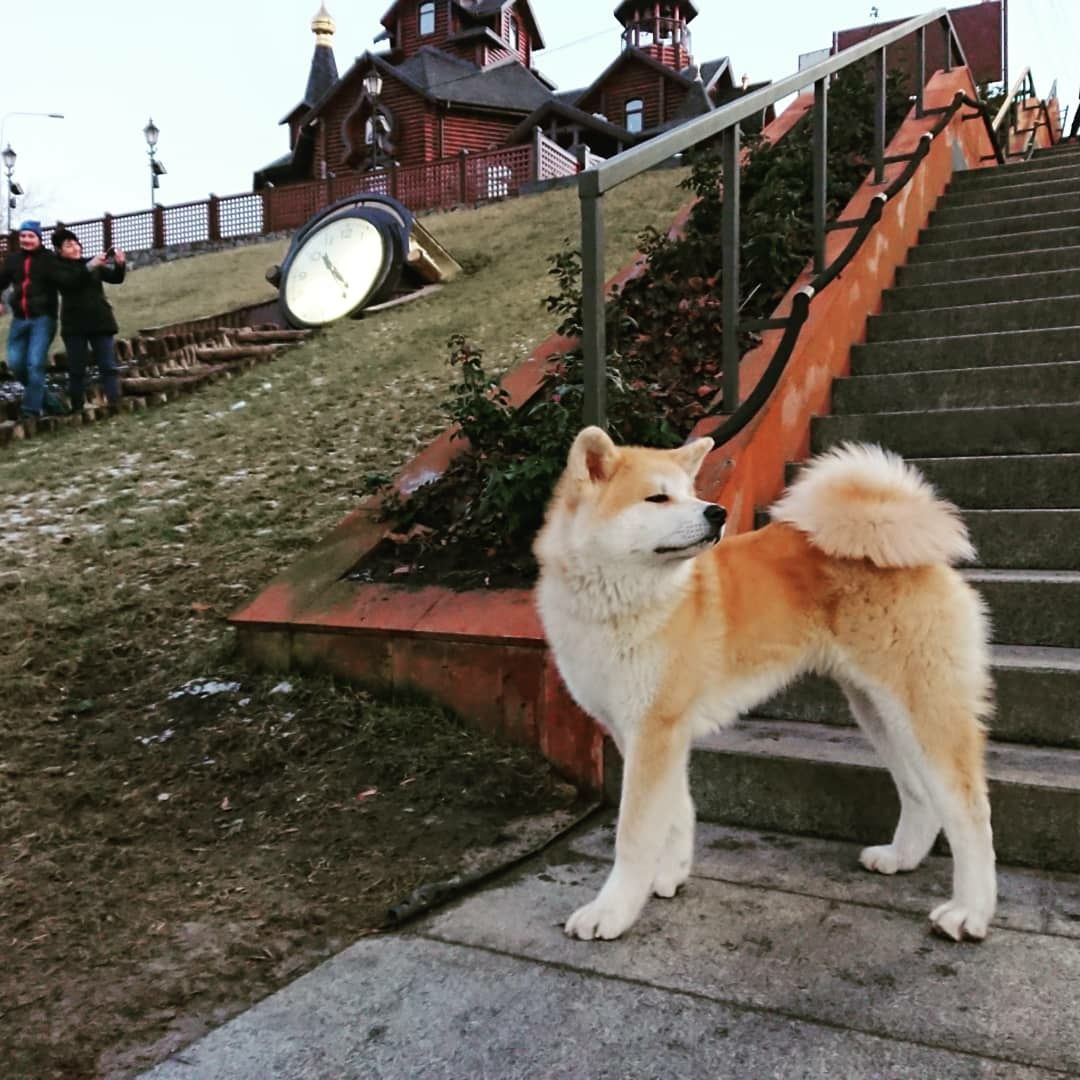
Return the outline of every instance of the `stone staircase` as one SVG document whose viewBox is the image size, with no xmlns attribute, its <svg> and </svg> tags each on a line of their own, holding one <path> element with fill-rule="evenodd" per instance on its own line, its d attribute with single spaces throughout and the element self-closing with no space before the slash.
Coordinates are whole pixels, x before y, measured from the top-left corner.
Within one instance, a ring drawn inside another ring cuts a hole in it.
<svg viewBox="0 0 1080 1080">
<path fill-rule="evenodd" d="M 908 458 L 965 513 L 981 561 L 964 572 L 991 606 L 998 705 L 988 756 L 998 860 L 1054 870 L 1080 871 L 1080 151 L 1069 147 L 1043 152 L 1028 163 L 957 174 L 868 328 L 865 343 L 852 350 L 852 375 L 833 386 L 833 415 L 813 420 L 813 451 L 847 440 L 876 441 Z M 694 753 L 693 787 L 702 819 L 870 842 L 888 842 L 899 810 L 890 779 L 852 723 L 841 694 L 826 680 L 803 680 L 732 731 L 719 734 Z"/>
</svg>

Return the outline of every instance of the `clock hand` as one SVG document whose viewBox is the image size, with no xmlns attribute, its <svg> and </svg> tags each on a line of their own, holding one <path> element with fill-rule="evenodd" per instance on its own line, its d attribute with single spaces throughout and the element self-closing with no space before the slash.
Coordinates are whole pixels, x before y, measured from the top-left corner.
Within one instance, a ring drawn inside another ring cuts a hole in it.
<svg viewBox="0 0 1080 1080">
<path fill-rule="evenodd" d="M 335 266 L 327 254 L 323 253 L 322 260 L 333 276 L 341 283 L 343 287 L 348 288 L 348 283 Z"/>
</svg>

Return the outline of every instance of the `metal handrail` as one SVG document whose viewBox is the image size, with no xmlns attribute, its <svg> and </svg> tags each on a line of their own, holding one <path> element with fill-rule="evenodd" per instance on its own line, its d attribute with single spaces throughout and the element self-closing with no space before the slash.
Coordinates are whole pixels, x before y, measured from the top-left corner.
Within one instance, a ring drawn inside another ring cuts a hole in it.
<svg viewBox="0 0 1080 1080">
<path fill-rule="evenodd" d="M 905 168 L 885 190 L 874 194 L 863 218 L 835 223 L 841 227 L 852 227 L 856 232 L 832 264 L 794 294 L 790 315 L 785 318 L 747 321 L 743 324 L 746 329 L 784 329 L 784 334 L 765 370 L 749 395 L 710 434 L 718 446 L 722 445 L 741 432 L 765 403 L 782 376 L 808 315 L 810 302 L 846 267 L 881 217 L 887 203 L 897 195 L 913 177 L 919 165 L 929 152 L 933 141 L 949 123 L 953 115 L 963 106 L 975 107 L 979 111 L 969 115 L 972 119 L 980 115 L 988 127 L 991 119 L 985 105 L 957 91 L 950 106 L 934 111 L 941 114 L 932 129 L 922 134 L 914 151 L 895 160 L 906 160 Z M 997 160 L 1003 164 L 1002 156 L 998 150 Z"/>
<path fill-rule="evenodd" d="M 704 140 L 721 135 L 724 184 L 722 235 L 723 396 L 725 411 L 733 413 L 739 404 L 739 269 L 738 200 L 741 122 L 757 115 L 777 101 L 814 83 L 814 270 L 825 275 L 827 82 L 832 75 L 869 56 L 875 57 L 875 92 L 874 183 L 883 184 L 885 164 L 885 48 L 915 34 L 917 55 L 916 116 L 924 116 L 923 96 L 925 85 L 925 37 L 928 26 L 939 25 L 944 36 L 945 70 L 950 70 L 955 56 L 964 67 L 968 63 L 946 8 L 904 22 L 807 69 L 748 94 L 714 112 L 701 116 L 580 174 L 578 184 L 581 207 L 582 264 L 582 347 L 584 359 L 584 421 L 604 427 L 606 420 L 606 344 L 602 197 L 607 191 Z"/>
<path fill-rule="evenodd" d="M 1026 89 L 1028 96 L 1034 96 L 1035 92 L 1033 78 L 1030 67 L 1026 67 L 1015 80 L 998 112 L 993 119 L 993 127 L 996 132 L 1003 121 L 1009 114 L 1013 106 L 1016 96 Z"/>
<path fill-rule="evenodd" d="M 993 129 L 1000 142 L 1001 138 L 997 134 L 1004 120 L 1012 115 L 1019 99 L 1036 98 L 1042 117 L 1041 123 L 1045 125 L 1051 133 L 1050 138 L 1053 143 L 1053 127 L 1047 102 L 1057 97 L 1057 82 L 1055 78 L 1046 100 L 1038 97 L 1031 68 L 1027 66 L 1014 82 L 993 121 Z M 1008 156 L 1026 160 L 1033 154 L 1035 147 L 1036 130 L 1039 124 L 1035 123 L 1029 132 L 1022 150 Z M 1007 137 L 1005 143 L 1007 148 L 1008 142 Z"/>
</svg>

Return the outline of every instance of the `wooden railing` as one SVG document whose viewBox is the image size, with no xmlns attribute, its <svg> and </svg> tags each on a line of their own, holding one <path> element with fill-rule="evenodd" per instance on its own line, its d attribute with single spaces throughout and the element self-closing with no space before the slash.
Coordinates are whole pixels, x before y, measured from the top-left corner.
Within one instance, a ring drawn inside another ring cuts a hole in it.
<svg viewBox="0 0 1080 1080">
<path fill-rule="evenodd" d="M 531 183 L 577 174 L 579 167 L 575 157 L 538 131 L 530 144 L 474 154 L 464 151 L 453 157 L 412 166 L 400 166 L 222 197 L 212 195 L 207 199 L 63 224 L 81 239 L 85 255 L 93 255 L 115 246 L 129 252 L 263 235 L 295 229 L 319 210 L 348 195 L 364 192 L 390 194 L 415 212 L 482 203 L 516 196 Z M 17 237 L 0 234 L 0 256 L 17 247 Z M 54 226 L 45 230 L 46 244 Z"/>
</svg>

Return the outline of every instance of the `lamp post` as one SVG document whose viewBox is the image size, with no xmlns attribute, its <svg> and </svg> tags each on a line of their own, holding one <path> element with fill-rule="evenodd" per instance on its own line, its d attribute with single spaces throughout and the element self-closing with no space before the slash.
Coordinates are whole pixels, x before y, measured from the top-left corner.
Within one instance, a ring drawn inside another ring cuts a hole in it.
<svg viewBox="0 0 1080 1080">
<path fill-rule="evenodd" d="M 151 175 L 151 207 L 156 206 L 156 192 L 159 186 L 159 176 L 164 175 L 166 171 L 162 163 L 156 159 L 156 149 L 160 132 L 151 117 L 143 130 L 144 137 L 148 146 L 148 153 Z"/>
<path fill-rule="evenodd" d="M 4 141 L 4 133 L 8 119 L 12 117 L 31 117 L 55 119 L 61 120 L 65 118 L 64 114 L 53 112 L 15 111 L 9 111 L 0 118 L 0 144 L 6 146 L 1 155 L 6 174 L 7 234 L 11 234 L 12 222 L 12 211 L 14 207 L 15 197 L 23 193 L 18 184 L 13 181 L 13 173 L 17 155 L 10 145 Z"/>
<path fill-rule="evenodd" d="M 16 153 L 8 143 L 1 155 L 6 174 L 7 225 L 6 231 L 10 235 L 12 228 L 12 213 L 15 202 L 15 188 L 13 178 L 13 173 L 17 157 Z"/>
<path fill-rule="evenodd" d="M 363 79 L 365 89 L 371 102 L 371 113 L 370 122 L 372 155 L 371 164 L 373 171 L 379 166 L 381 133 L 380 135 L 378 103 L 382 88 L 383 80 L 377 70 L 373 66 Z"/>
</svg>

